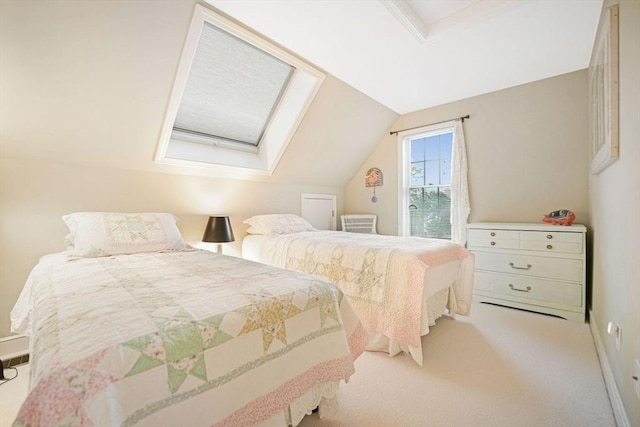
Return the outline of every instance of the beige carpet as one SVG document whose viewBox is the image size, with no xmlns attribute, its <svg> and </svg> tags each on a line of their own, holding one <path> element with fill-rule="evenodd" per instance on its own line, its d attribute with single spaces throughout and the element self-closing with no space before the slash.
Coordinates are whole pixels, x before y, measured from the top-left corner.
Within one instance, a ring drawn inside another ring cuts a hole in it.
<svg viewBox="0 0 640 427">
<path fill-rule="evenodd" d="M 28 388 L 29 364 L 17 366 L 16 370 L 7 368 L 4 372 L 6 378 L 13 378 L 17 369 L 18 377 L 0 385 L 0 427 L 10 427 L 16 417 L 22 403 L 27 395 Z"/>
<path fill-rule="evenodd" d="M 517 310 L 477 303 L 468 318 L 459 316 L 456 320 L 444 316 L 424 339 L 424 367 L 419 367 L 410 357 L 398 356 L 391 358 L 382 353 L 364 353 L 356 362 L 357 371 L 348 384 L 342 385 L 339 394 L 340 411 L 337 417 L 319 420 L 317 414 L 306 417 L 300 426 L 399 427 L 527 427 L 616 427 L 588 325 Z M 26 393 L 28 365 L 22 365 L 17 379 L 0 387 L 0 427 L 10 426 Z"/>
<path fill-rule="evenodd" d="M 589 326 L 548 316 L 485 304 L 475 304 L 470 317 L 441 318 L 423 340 L 424 363 L 421 368 L 407 356 L 389 357 L 382 353 L 365 353 L 356 362 L 356 373 L 348 384 L 341 386 L 339 397 L 340 413 L 336 418 L 319 420 L 317 414 L 306 417 L 300 426 L 364 426 L 499 427 L 503 426 L 614 427 L 615 423 Z"/>
</svg>

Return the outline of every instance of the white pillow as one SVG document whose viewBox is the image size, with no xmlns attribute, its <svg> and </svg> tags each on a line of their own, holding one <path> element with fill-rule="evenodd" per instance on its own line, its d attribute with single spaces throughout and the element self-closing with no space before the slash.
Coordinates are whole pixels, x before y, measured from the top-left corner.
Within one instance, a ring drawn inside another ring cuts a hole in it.
<svg viewBox="0 0 640 427">
<path fill-rule="evenodd" d="M 293 214 L 271 214 L 267 215 L 260 215 L 254 216 L 244 221 L 244 223 L 250 226 L 247 231 L 250 234 L 261 234 L 265 235 L 278 234 L 287 234 L 305 231 L 314 231 L 315 229 L 312 225 L 302 218 Z"/>
<path fill-rule="evenodd" d="M 71 233 L 66 237 L 69 255 L 84 257 L 96 257 L 144 252 L 171 251 L 179 251 L 188 249 L 176 225 L 177 220 L 175 216 L 165 213 L 119 213 L 97 212 L 80 212 L 67 215 L 62 217 Z"/>
</svg>

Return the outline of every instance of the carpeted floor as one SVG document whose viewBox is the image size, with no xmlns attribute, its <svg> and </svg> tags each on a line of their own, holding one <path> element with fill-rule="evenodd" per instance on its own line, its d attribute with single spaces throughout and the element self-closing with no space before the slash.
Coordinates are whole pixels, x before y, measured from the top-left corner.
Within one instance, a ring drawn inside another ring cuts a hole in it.
<svg viewBox="0 0 640 427">
<path fill-rule="evenodd" d="M 544 315 L 484 304 L 474 304 L 471 317 L 441 318 L 427 336 L 423 337 L 424 367 L 418 366 L 410 357 L 401 355 L 391 358 L 387 354 L 365 352 L 356 362 L 356 373 L 348 384 L 340 386 L 339 395 L 340 413 L 334 418 L 319 419 L 316 413 L 305 418 L 299 426 L 350 427 L 528 427 L 616 427 L 606 391 L 589 326 Z M 28 364 L 19 367 L 19 378 L 0 387 L 0 427 L 10 426 L 26 393 Z"/>
<path fill-rule="evenodd" d="M 424 363 L 422 368 L 406 356 L 389 357 L 382 353 L 366 353 L 357 360 L 356 373 L 348 384 L 341 386 L 339 397 L 340 412 L 335 418 L 319 420 L 315 413 L 303 420 L 300 426 L 351 426 L 384 427 L 388 426 L 473 427 L 542 427 L 546 426 L 569 427 L 616 427 L 589 326 L 553 317 L 488 304 L 475 304 L 470 317 L 441 318 L 423 340 Z"/>
</svg>

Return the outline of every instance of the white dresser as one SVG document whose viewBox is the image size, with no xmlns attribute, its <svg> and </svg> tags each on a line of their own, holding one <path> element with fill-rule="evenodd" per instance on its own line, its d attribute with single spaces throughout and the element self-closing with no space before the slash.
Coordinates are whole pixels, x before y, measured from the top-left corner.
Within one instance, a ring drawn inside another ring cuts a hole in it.
<svg viewBox="0 0 640 427">
<path fill-rule="evenodd" d="M 585 322 L 586 286 L 586 227 L 578 224 L 567 226 L 527 223 L 475 223 L 468 226 L 468 249 L 475 253 L 476 261 L 474 295 L 477 300 L 559 316 L 569 320 Z"/>
</svg>

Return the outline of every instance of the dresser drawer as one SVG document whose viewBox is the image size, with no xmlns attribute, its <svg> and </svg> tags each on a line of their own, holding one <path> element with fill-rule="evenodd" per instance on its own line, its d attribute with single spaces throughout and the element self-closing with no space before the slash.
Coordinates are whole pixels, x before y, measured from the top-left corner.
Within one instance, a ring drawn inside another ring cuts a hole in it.
<svg viewBox="0 0 640 427">
<path fill-rule="evenodd" d="M 583 237 L 582 233 L 566 232 L 553 232 L 531 231 L 520 231 L 520 239 L 528 241 L 544 241 L 550 243 L 560 242 L 567 243 L 575 243 L 582 244 Z"/>
<path fill-rule="evenodd" d="M 529 250 L 546 252 L 567 253 L 580 254 L 583 250 L 583 233 L 546 231 L 523 231 L 492 229 L 470 229 L 468 239 L 470 247 L 474 247 L 498 249 L 510 249 Z"/>
<path fill-rule="evenodd" d="M 568 305 L 578 307 L 582 306 L 582 286 L 574 283 L 558 282 L 535 278 L 504 274 L 497 274 L 477 271 L 475 275 L 475 281 L 474 286 L 477 291 L 490 293 L 498 297 L 506 297 L 509 299 L 520 299 L 524 302 L 534 303 L 538 301 L 546 303 L 554 303 Z"/>
<path fill-rule="evenodd" d="M 499 249 L 518 249 L 519 245 L 519 231 L 499 230 L 479 230 L 469 230 L 468 239 L 468 243 L 470 247 L 476 246 L 477 247 L 485 247 Z"/>
<path fill-rule="evenodd" d="M 582 253 L 583 247 L 582 243 L 576 243 L 555 241 L 555 242 L 539 240 L 521 240 L 519 249 L 538 251 L 546 252 L 567 253 L 579 254 Z"/>
<path fill-rule="evenodd" d="M 491 248 L 496 249 L 519 249 L 519 240 L 488 238 L 484 239 L 479 239 L 477 238 L 472 241 L 469 241 L 469 247 Z"/>
<path fill-rule="evenodd" d="M 515 240 L 519 239 L 519 231 L 507 230 L 480 229 L 479 229 L 470 229 L 468 237 L 470 241 L 475 238 L 483 239 L 510 239 Z"/>
<path fill-rule="evenodd" d="M 520 231 L 520 249 L 549 252 L 566 253 L 580 254 L 583 250 L 583 233 L 563 232 Z"/>
<path fill-rule="evenodd" d="M 515 274 L 529 276 L 534 276 L 559 280 L 581 282 L 583 279 L 583 261 L 579 259 L 551 258 L 537 256 L 526 254 L 521 255 L 475 251 L 476 270 L 482 270 L 502 273 Z"/>
</svg>

